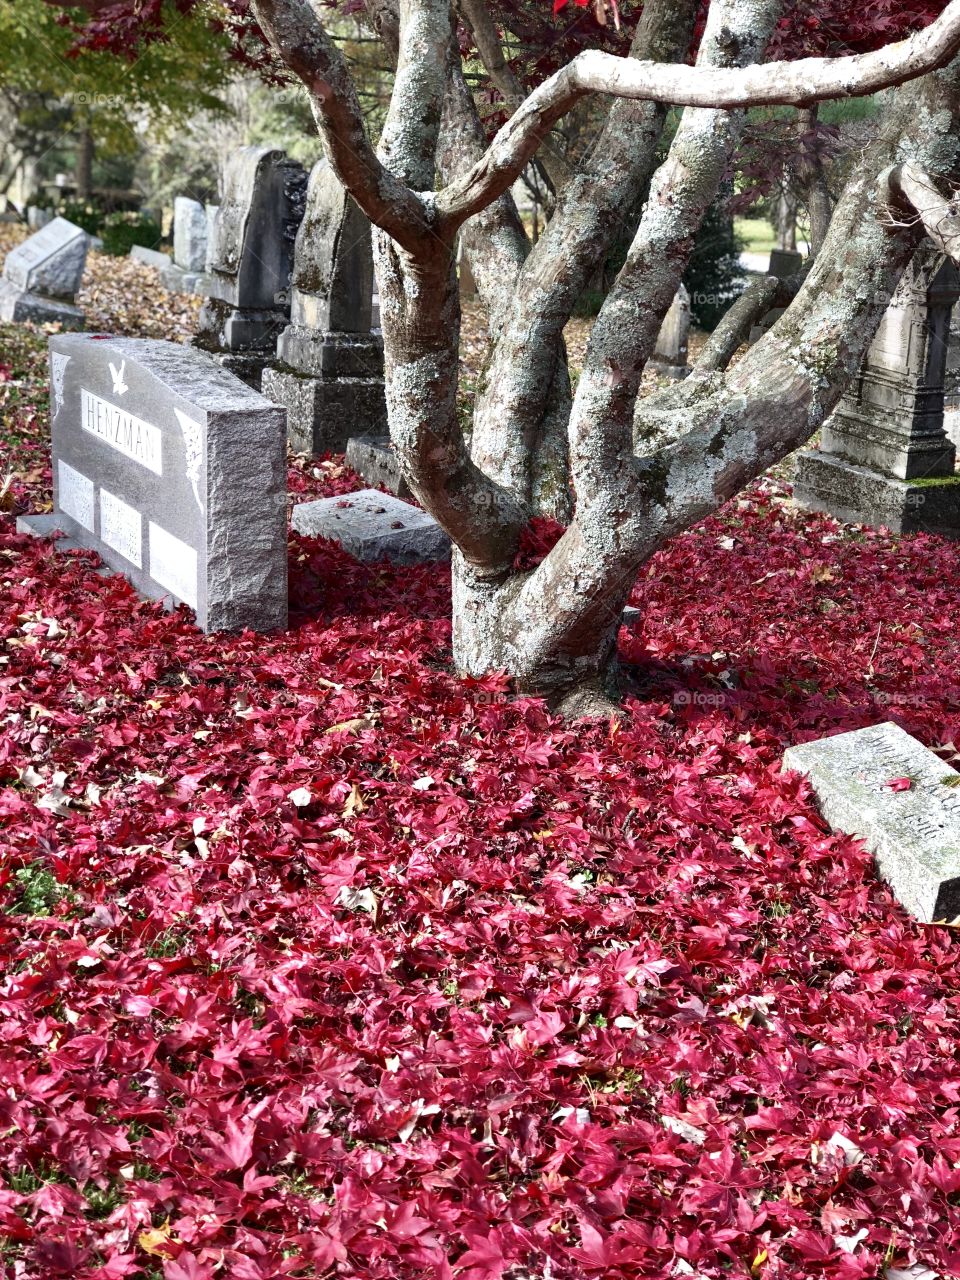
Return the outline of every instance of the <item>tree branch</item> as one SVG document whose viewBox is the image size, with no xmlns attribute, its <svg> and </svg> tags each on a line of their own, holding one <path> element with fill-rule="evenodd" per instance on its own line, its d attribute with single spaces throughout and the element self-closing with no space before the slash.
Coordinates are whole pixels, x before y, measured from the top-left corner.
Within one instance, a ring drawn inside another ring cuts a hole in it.
<svg viewBox="0 0 960 1280">
<path fill-rule="evenodd" d="M 944 254 L 956 263 L 960 264 L 960 208 L 955 201 L 949 200 L 941 194 L 933 177 L 918 165 L 908 162 L 891 170 L 888 179 L 891 192 L 906 201 L 923 226 L 928 236 Z"/>
<path fill-rule="evenodd" d="M 277 54 L 306 87 L 326 152 L 335 173 L 366 215 L 405 248 L 412 250 L 432 232 L 430 213 L 422 200 L 382 165 L 367 139 L 355 86 L 342 55 L 325 30 L 319 16 L 322 0 L 251 0 L 254 16 Z"/>
<path fill-rule="evenodd" d="M 516 178 L 554 124 L 584 95 L 595 92 L 630 98 L 651 99 L 674 105 L 728 109 L 766 105 L 808 106 L 821 100 L 867 95 L 944 67 L 960 48 L 960 0 L 951 0 L 944 12 L 924 31 L 873 52 L 842 58 L 811 58 L 739 68 L 668 66 L 587 50 L 535 89 L 495 137 L 482 161 L 438 195 L 440 216 L 460 223 L 506 189 Z"/>
</svg>

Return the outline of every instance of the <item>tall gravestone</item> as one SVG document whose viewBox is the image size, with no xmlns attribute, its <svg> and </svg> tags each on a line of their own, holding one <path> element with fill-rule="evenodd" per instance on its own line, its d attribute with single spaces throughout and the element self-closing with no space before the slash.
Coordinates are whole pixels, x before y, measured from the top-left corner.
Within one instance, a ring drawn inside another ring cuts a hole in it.
<svg viewBox="0 0 960 1280">
<path fill-rule="evenodd" d="M 330 450 L 342 450 L 351 435 L 382 436 L 386 431 L 382 336 L 372 331 L 373 269 L 370 224 L 324 160 L 311 171 L 305 215 L 297 236 L 290 294 L 290 322 L 278 338 L 276 366 L 264 371 L 263 393 L 288 409 L 288 437 L 296 450 L 318 455 Z"/>
<path fill-rule="evenodd" d="M 283 628 L 287 614 L 286 452 L 284 413 L 233 376 L 208 354 L 172 342 L 63 334 L 50 339 L 54 514 L 20 518 L 19 529 L 39 535 L 62 529 L 72 545 L 93 548 L 146 596 L 185 603 L 195 610 L 198 624 L 204 631 Z"/>
<path fill-rule="evenodd" d="M 194 345 L 215 355 L 226 368 L 258 390 L 263 369 L 274 356 L 277 339 L 289 316 L 289 291 L 294 241 L 303 216 L 307 177 L 303 167 L 276 147 L 245 147 L 230 155 L 225 171 L 223 199 L 214 218 L 209 277 L 205 284 L 206 296 Z"/>
<path fill-rule="evenodd" d="M 884 315 L 856 381 L 823 428 L 820 450 L 806 450 L 799 456 L 794 489 L 795 502 L 806 509 L 824 511 L 846 521 L 890 528 L 895 532 L 927 531 L 960 537 L 960 484 L 955 473 L 956 447 L 944 431 L 944 394 L 951 310 L 960 295 L 960 275 L 955 267 L 924 246 L 904 275 Z"/>
<path fill-rule="evenodd" d="M 67 329 L 82 329 L 85 323 L 83 314 L 75 303 L 85 267 L 89 240 L 83 229 L 58 216 L 7 255 L 0 280 L 0 320 L 17 323 L 26 321 L 59 323 Z"/>
<path fill-rule="evenodd" d="M 195 200 L 183 196 L 175 198 L 174 209 L 174 252 L 173 263 L 161 271 L 161 280 L 165 287 L 172 292 L 193 294 L 198 292 L 206 267 L 208 247 L 208 216 L 204 205 Z"/>
</svg>

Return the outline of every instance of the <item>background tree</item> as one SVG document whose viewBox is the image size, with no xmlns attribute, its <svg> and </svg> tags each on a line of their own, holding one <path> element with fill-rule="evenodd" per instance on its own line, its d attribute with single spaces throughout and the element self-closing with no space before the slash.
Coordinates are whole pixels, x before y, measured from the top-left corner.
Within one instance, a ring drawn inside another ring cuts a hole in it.
<svg viewBox="0 0 960 1280">
<path fill-rule="evenodd" d="M 114 47 L 76 47 L 76 35 L 55 8 L 38 0 L 0 0 L 0 98 L 7 106 L 0 120 L 7 185 L 19 161 L 50 159 L 61 166 L 68 157 L 73 163 L 78 196 L 90 194 L 96 153 L 133 160 L 147 131 L 152 139 L 170 138 L 199 111 L 221 113 L 226 109 L 221 95 L 237 69 L 229 33 L 212 25 L 208 9 L 197 7 L 163 9 L 154 39 L 141 44 L 134 59 L 118 58 Z"/>
</svg>

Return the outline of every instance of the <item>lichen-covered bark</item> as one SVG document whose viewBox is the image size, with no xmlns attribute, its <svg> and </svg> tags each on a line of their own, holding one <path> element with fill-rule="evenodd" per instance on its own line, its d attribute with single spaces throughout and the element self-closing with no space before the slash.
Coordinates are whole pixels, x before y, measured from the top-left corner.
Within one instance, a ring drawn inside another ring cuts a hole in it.
<svg viewBox="0 0 960 1280">
<path fill-rule="evenodd" d="M 535 510 L 566 521 L 570 514 L 566 437 L 568 403 L 550 404 L 558 396 L 558 370 L 566 378 L 562 333 L 582 292 L 618 235 L 632 228 L 649 181 L 666 112 L 662 104 L 622 101 L 615 103 L 593 152 L 562 190 L 553 217 L 526 262 L 511 294 L 509 315 L 493 351 L 475 411 L 472 455 L 479 466 L 528 504 L 536 494 Z M 632 43 L 631 58 L 672 61 L 683 57 L 690 43 L 696 5 L 694 0 L 649 0 Z"/>
</svg>

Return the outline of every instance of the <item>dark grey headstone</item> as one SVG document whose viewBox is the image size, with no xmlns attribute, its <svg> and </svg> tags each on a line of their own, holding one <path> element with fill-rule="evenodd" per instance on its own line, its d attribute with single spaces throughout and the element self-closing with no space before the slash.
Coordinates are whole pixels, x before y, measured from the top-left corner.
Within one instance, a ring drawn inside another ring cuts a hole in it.
<svg viewBox="0 0 960 1280">
<path fill-rule="evenodd" d="M 372 331 L 374 283 L 370 224 L 324 160 L 311 170 L 305 215 L 297 237 L 292 283 L 290 323 L 277 338 L 277 365 L 263 372 L 262 393 L 288 409 L 288 433 L 293 448 L 319 456 L 329 450 L 342 450 L 351 435 L 385 433 L 387 420 L 383 372 L 383 337 Z"/>
<path fill-rule="evenodd" d="M 208 270 L 198 288 L 207 298 L 201 311 L 194 345 L 223 359 L 232 353 L 244 354 L 245 380 L 259 390 L 261 371 L 274 354 L 278 337 L 289 317 L 289 296 L 294 240 L 303 215 L 307 176 L 302 166 L 274 147 L 245 147 L 230 155 L 225 171 L 223 200 L 214 216 L 208 256 Z"/>
<path fill-rule="evenodd" d="M 292 514 L 292 528 L 299 533 L 336 542 L 357 559 L 366 562 L 386 560 L 404 564 L 447 559 L 450 553 L 450 539 L 429 514 L 389 494 L 369 489 L 338 497 L 333 497 L 295 505 Z"/>
<path fill-rule="evenodd" d="M 84 273 L 89 240 L 83 229 L 58 216 L 6 255 L 0 285 L 0 319 L 12 322 L 31 321 L 59 321 L 67 327 L 82 327 L 83 317 L 73 303 Z"/>
<path fill-rule="evenodd" d="M 960 789 L 960 774 L 894 723 L 886 723 L 792 747 L 784 754 L 784 768 L 806 774 L 829 826 L 862 839 L 875 858 L 879 875 L 888 884 L 897 900 L 919 921 L 960 923 Z M 912 781 L 908 790 L 893 790 L 886 784 L 905 777 Z"/>
<path fill-rule="evenodd" d="M 50 340 L 52 434 L 55 511 L 76 543 L 92 548 L 150 598 L 169 596 L 194 608 L 202 630 L 274 629 L 287 623 L 285 414 L 224 370 L 209 355 L 170 342 L 88 336 L 57 336 Z"/>
<path fill-rule="evenodd" d="M 774 248 L 771 252 L 767 274 L 774 276 L 780 279 L 787 279 L 796 274 L 801 270 L 804 261 L 803 256 L 800 252 L 794 250 L 780 249 Z"/>
</svg>

